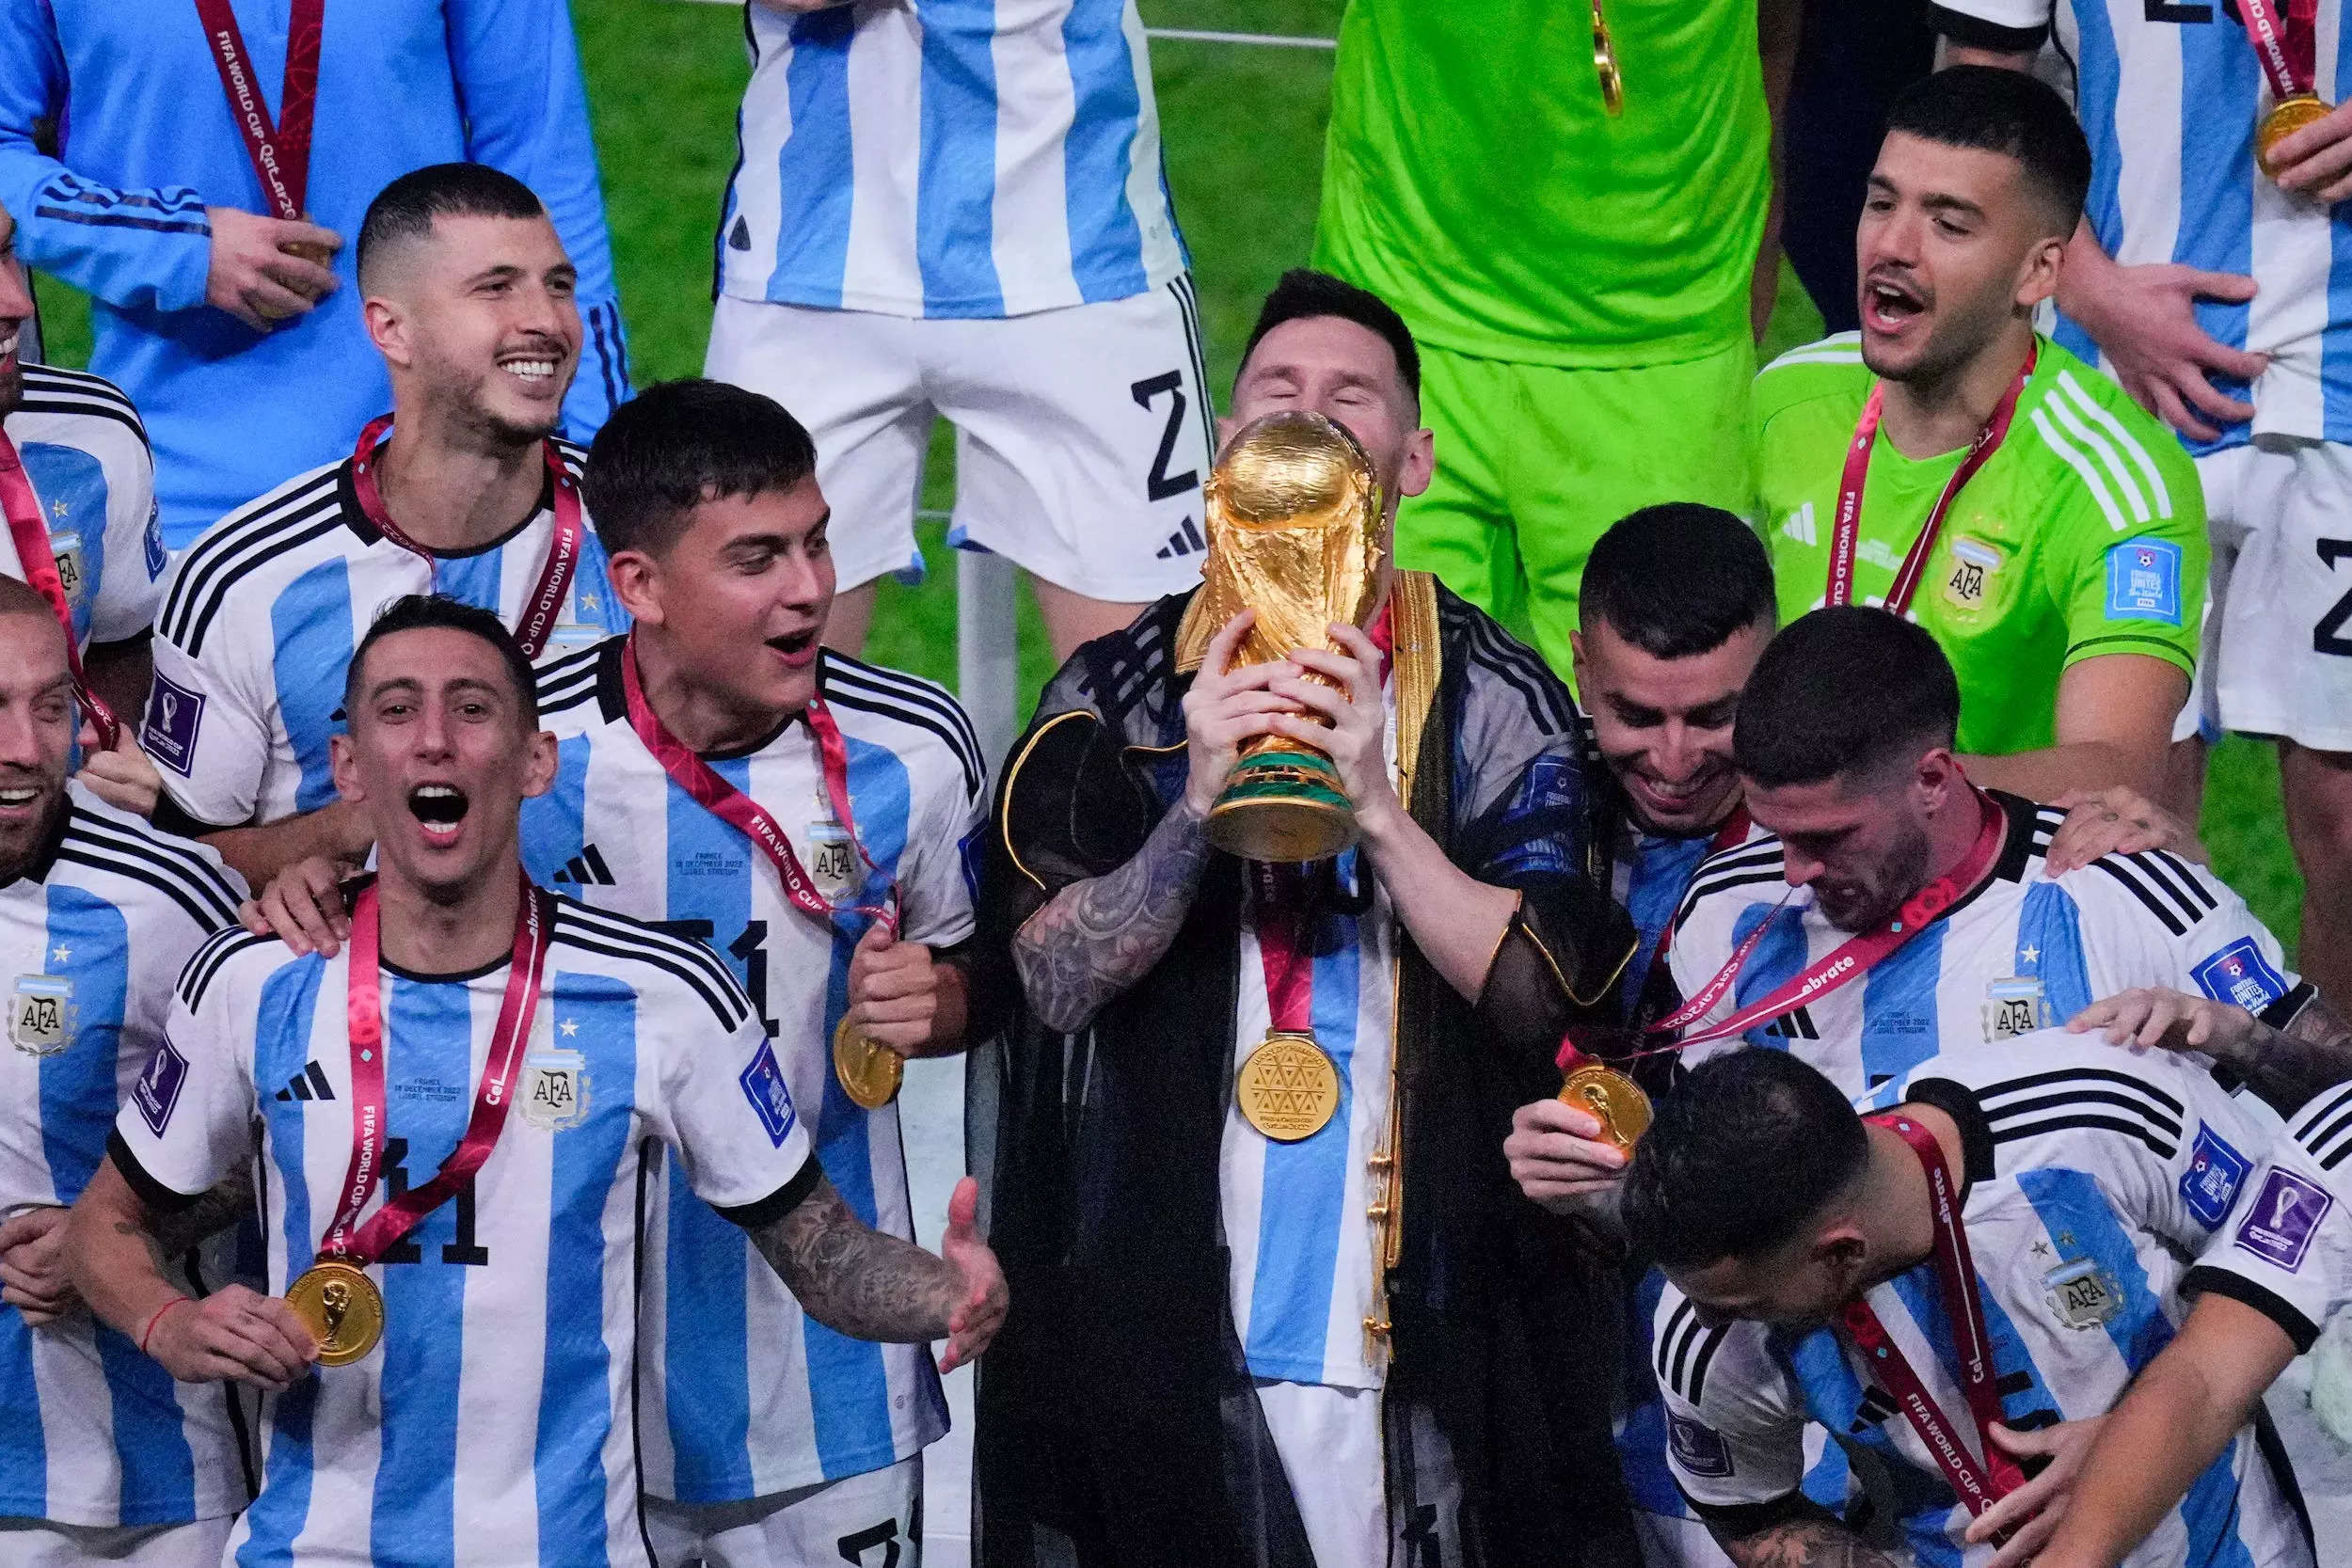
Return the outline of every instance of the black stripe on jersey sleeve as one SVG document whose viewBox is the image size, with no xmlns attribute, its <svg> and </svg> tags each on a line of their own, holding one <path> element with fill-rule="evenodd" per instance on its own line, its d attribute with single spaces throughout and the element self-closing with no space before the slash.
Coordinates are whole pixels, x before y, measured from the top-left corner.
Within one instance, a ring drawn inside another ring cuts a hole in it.
<svg viewBox="0 0 2352 1568">
<path fill-rule="evenodd" d="M 2112 857 L 2104 857 L 2091 863 L 2125 888 L 2176 937 L 2186 935 L 2191 926 L 2167 901 L 2159 897 L 2141 882 L 2140 879 Z"/>
<path fill-rule="evenodd" d="M 70 838 L 60 848 L 56 859 L 91 867 L 148 886 L 170 898 L 202 930 L 214 930 L 233 917 L 233 910 L 225 916 L 215 909 L 208 909 L 183 882 L 167 876 L 156 868 L 94 850 L 87 842 Z"/>
<path fill-rule="evenodd" d="M 1686 1490 L 1682 1494 L 1686 1502 L 1706 1524 L 1732 1539 L 1740 1539 L 1795 1520 L 1830 1518 L 1834 1517 L 1805 1497 L 1800 1488 L 1769 1502 L 1733 1505 L 1711 1504 L 1691 1497 Z"/>
<path fill-rule="evenodd" d="M 2140 1117 L 2157 1131 L 2178 1141 L 2182 1129 L 2178 1119 L 2165 1116 L 2141 1099 L 2124 1091 L 2068 1085 L 2055 1092 L 2028 1100 L 2012 1101 L 1987 1117 L 1997 1132 L 2018 1118 L 2040 1113 L 2108 1105 Z"/>
<path fill-rule="evenodd" d="M 1724 1323 L 1707 1330 L 1691 1367 L 1688 1389 L 1685 1396 L 1693 1406 L 1703 1404 L 1705 1380 L 1712 1360 L 1729 1332 L 1730 1324 Z"/>
<path fill-rule="evenodd" d="M 345 526 L 334 489 L 305 488 L 279 509 L 222 533 L 213 550 L 186 561 L 184 571 L 175 575 L 173 587 L 157 625 L 163 635 L 193 657 L 199 657 L 210 627 L 235 584 L 257 569 Z M 191 551 L 203 550 L 206 540 L 200 539 Z"/>
<path fill-rule="evenodd" d="M 2179 1289 L 2184 1297 L 2208 1292 L 2236 1300 L 2267 1317 L 2288 1335 L 2298 1355 L 2309 1352 L 2319 1337 L 2320 1328 L 2292 1304 L 2265 1287 L 2239 1274 L 2205 1265 L 2193 1266 L 2182 1279 Z"/>
<path fill-rule="evenodd" d="M 961 705 L 945 689 L 929 683 L 826 651 L 821 678 L 825 697 L 838 705 L 889 717 L 936 734 L 957 758 L 966 777 L 967 798 L 977 799 L 987 772 L 976 734 Z"/>
<path fill-rule="evenodd" d="M 2192 879 L 2178 876 L 2153 855 L 2144 851 L 2124 857 L 2165 895 L 2170 897 L 2193 924 L 2216 907 L 2216 901 L 2204 895 Z"/>
<path fill-rule="evenodd" d="M 714 1210 L 723 1217 L 747 1230 L 761 1228 L 785 1217 L 807 1198 L 823 1177 L 823 1170 L 812 1154 L 791 1179 L 768 1196 L 746 1205 Z"/>
<path fill-rule="evenodd" d="M 230 958 L 254 946 L 279 941 L 276 936 L 258 936 L 239 927 L 231 927 L 215 934 L 190 957 L 183 968 L 178 985 L 179 997 L 191 1012 L 198 1010 L 210 985 Z"/>
<path fill-rule="evenodd" d="M 2352 1126 L 2352 1085 L 2341 1085 L 2328 1097 L 2297 1116 L 2305 1130 L 2296 1132 L 2296 1140 L 2324 1168 L 2331 1170 L 2352 1151 L 2352 1142 L 2339 1142 Z"/>
<path fill-rule="evenodd" d="M 209 931 L 234 921 L 240 897 L 235 887 L 190 844 L 170 835 L 122 826 L 77 807 L 72 815 L 65 842 L 68 846 L 82 845 L 94 853 L 120 855 L 127 863 L 158 871 L 216 911 L 210 920 L 199 916 L 198 923 Z"/>
<path fill-rule="evenodd" d="M 1658 1335 L 1653 1350 L 1653 1369 L 1660 1381 L 1678 1394 L 1682 1392 L 1680 1378 L 1680 1358 L 1684 1352 L 1684 1341 L 1694 1322 L 1694 1310 L 1691 1303 L 1685 1298 L 1669 1317 L 1665 1329 Z"/>
<path fill-rule="evenodd" d="M 2152 859 L 2169 870 L 2181 885 L 2186 889 L 2191 898 L 2209 914 L 2219 907 L 2219 896 L 2214 890 L 2214 881 L 2210 874 L 2200 870 L 2168 850 L 2158 848 L 2142 852 L 2138 858 Z"/>
<path fill-rule="evenodd" d="M 732 974 L 708 949 L 632 922 L 625 923 L 558 895 L 553 940 L 604 956 L 646 964 L 680 979 L 704 999 L 723 1029 L 731 1033 L 751 1017 L 752 1006 Z"/>
<path fill-rule="evenodd" d="M 152 1211 L 167 1213 L 183 1212 L 201 1199 L 204 1193 L 183 1194 L 158 1180 L 144 1167 L 118 1131 L 110 1130 L 106 1144 L 107 1153 L 127 1184 L 144 1206 Z"/>
<path fill-rule="evenodd" d="M 2147 1123 L 2086 1113 L 2027 1125 L 1997 1127 L 1992 1135 L 1996 1145 L 2068 1131 L 2107 1131 L 2139 1142 L 2157 1157 L 2168 1162 L 2177 1154 L 2177 1143 L 2168 1143 Z"/>
<path fill-rule="evenodd" d="M 2111 1084 L 2143 1094 L 2177 1118 L 2186 1113 L 2184 1103 L 2167 1091 L 2143 1079 L 2115 1069 L 2071 1067 L 2010 1079 L 1978 1087 L 1974 1092 L 1979 1103 L 2028 1090 L 2080 1081 L 2094 1084 Z M 1997 1122 L 2010 1107 L 1986 1105 L 1985 1116 Z"/>
</svg>

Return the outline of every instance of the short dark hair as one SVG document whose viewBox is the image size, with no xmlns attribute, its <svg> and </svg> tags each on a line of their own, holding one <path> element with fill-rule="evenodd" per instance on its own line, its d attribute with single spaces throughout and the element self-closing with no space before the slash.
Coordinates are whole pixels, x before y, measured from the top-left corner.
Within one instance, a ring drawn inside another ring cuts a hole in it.
<svg viewBox="0 0 2352 1568">
<path fill-rule="evenodd" d="M 347 724 L 360 709 L 362 695 L 360 685 L 363 666 L 371 650 L 387 637 L 417 629 L 447 628 L 473 635 L 497 649 L 513 685 L 527 728 L 537 729 L 539 713 L 533 667 L 501 620 L 492 612 L 443 594 L 406 594 L 391 601 L 375 618 L 355 648 L 346 672 L 342 707 Z"/>
<path fill-rule="evenodd" d="M 1729 1259 L 1760 1259 L 1788 1244 L 1863 1172 L 1869 1153 L 1867 1133 L 1858 1116 L 1830 1079 L 1782 1050 L 1746 1047 L 1702 1063 L 1658 1106 L 1652 1126 L 1640 1137 L 1623 1180 L 1619 1214 L 1633 1250 L 1666 1268 L 1700 1268 Z"/>
<path fill-rule="evenodd" d="M 364 281 L 372 256 L 380 255 L 385 247 L 429 238 L 437 218 L 474 216 L 528 219 L 548 215 L 544 204 L 522 181 L 489 166 L 467 161 L 425 166 L 396 178 L 379 192 L 366 210 L 357 243 L 357 266 Z"/>
<path fill-rule="evenodd" d="M 1421 388 L 1421 359 L 1412 335 L 1400 314 L 1378 295 L 1324 272 L 1303 267 L 1287 270 L 1267 296 L 1244 348 L 1236 374 L 1237 383 L 1261 341 L 1276 328 L 1295 320 L 1334 317 L 1353 322 L 1382 338 L 1392 350 L 1401 380 L 1417 402 Z"/>
<path fill-rule="evenodd" d="M 1611 526 L 1594 545 L 1580 580 L 1580 619 L 1585 630 L 1603 621 L 1620 637 L 1657 658 L 1677 659 L 1712 652 L 1738 631 L 1775 619 L 1776 606 L 1772 568 L 1762 542 L 1751 527 L 1730 512 L 1695 502 L 1670 502 L 1638 509 Z"/>
<path fill-rule="evenodd" d="M 2054 89 L 2026 72 L 1987 66 L 1959 65 L 1931 74 L 1899 94 L 1889 111 L 1886 128 L 1943 145 L 1991 151 L 2015 159 L 2044 201 L 2052 231 L 2070 236 L 2081 216 L 2093 167 L 2088 142 L 2073 110 Z"/>
<path fill-rule="evenodd" d="M 660 557 L 678 541 L 696 505 L 726 496 L 753 496 L 789 488 L 815 474 L 818 460 L 813 439 L 802 423 L 773 399 L 728 383 L 691 377 L 654 385 L 614 410 L 593 441 L 582 481 L 583 498 L 607 551 L 634 550 Z"/>
<path fill-rule="evenodd" d="M 1762 654 L 1742 695 L 1734 725 L 1734 765 L 1751 783 L 1770 788 L 1818 783 L 1892 761 L 1904 748 L 1953 744 L 1960 714 L 1960 693 L 1950 662 L 1929 631 L 1883 609 L 1847 605 L 1813 610 L 1779 631 Z"/>
</svg>

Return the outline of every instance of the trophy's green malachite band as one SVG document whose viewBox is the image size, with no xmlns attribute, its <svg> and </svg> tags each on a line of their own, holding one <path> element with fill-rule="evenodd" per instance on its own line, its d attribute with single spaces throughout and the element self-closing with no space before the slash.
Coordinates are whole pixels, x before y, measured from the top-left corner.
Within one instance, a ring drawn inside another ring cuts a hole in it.
<svg viewBox="0 0 2352 1568">
<path fill-rule="evenodd" d="M 1239 857 L 1270 863 L 1304 863 L 1330 858 L 1354 844 L 1358 836 L 1351 807 L 1329 759 L 1307 751 L 1273 751 L 1251 755 L 1236 766 L 1209 816 L 1205 831 L 1213 845 Z"/>
</svg>

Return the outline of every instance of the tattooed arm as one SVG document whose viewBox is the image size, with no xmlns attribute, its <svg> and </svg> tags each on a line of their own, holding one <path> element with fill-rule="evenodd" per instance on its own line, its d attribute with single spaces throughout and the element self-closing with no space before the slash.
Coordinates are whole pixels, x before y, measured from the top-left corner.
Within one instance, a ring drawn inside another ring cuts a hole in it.
<svg viewBox="0 0 2352 1568">
<path fill-rule="evenodd" d="M 977 1233 L 977 1184 L 967 1176 L 952 1196 L 946 1230 L 939 1256 L 865 1226 L 825 1178 L 787 1213 L 749 1230 L 755 1246 L 810 1315 L 841 1334 L 867 1340 L 902 1343 L 951 1338 L 941 1370 L 948 1370 L 981 1354 L 1001 1325 L 1009 1300 L 996 1259 Z"/>
<path fill-rule="evenodd" d="M 1228 669 L 1232 654 L 1254 616 L 1245 610 L 1216 635 L 1184 703 L 1189 759 L 1186 789 L 1130 861 L 1103 876 L 1069 884 L 1026 921 L 1013 937 L 1013 956 L 1024 991 L 1041 1023 L 1062 1034 L 1081 1029 L 1103 1006 L 1136 983 L 1162 959 L 1184 922 L 1211 851 L 1202 827 L 1245 742 L 1272 731 L 1275 715 L 1299 712 L 1298 705 L 1267 689 L 1271 682 L 1301 672 L 1289 662 Z"/>
<path fill-rule="evenodd" d="M 1206 813 L 1186 797 L 1164 816 L 1136 855 L 1110 874 L 1067 885 L 1019 928 L 1013 942 L 1013 957 L 1027 1001 L 1042 1023 L 1062 1034 L 1081 1029 L 1104 1005 L 1136 982 L 1162 959 L 1185 919 L 1211 850 L 1202 830 Z"/>
<path fill-rule="evenodd" d="M 1711 1533 L 1737 1568 L 1897 1568 L 1894 1560 L 1873 1548 L 1847 1526 L 1824 1513 L 1812 1510 L 1803 1516 L 1782 1520 L 1744 1534 L 1735 1534 L 1729 1526 L 1710 1525 Z"/>
<path fill-rule="evenodd" d="M 2167 990 L 2140 988 L 2093 1004 L 2067 1024 L 2074 1033 L 2101 1029 L 2112 1044 L 2204 1053 L 2240 1076 L 2257 1096 L 2284 1117 L 2292 1117 L 2320 1091 L 2352 1079 L 2352 1025 L 2315 991 L 2281 1028 L 2275 1028 L 2237 1006 Z"/>
</svg>

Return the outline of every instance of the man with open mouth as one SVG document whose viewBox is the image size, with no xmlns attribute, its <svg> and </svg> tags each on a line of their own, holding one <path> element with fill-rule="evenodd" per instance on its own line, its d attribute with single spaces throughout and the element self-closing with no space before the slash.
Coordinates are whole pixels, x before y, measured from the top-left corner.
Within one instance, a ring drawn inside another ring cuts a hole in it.
<svg viewBox="0 0 2352 1568">
<path fill-rule="evenodd" d="M 1772 547 L 1784 624 L 1821 604 L 1884 604 L 1929 627 L 1952 658 L 1964 696 L 1959 748 L 1976 783 L 2044 801 L 2076 788 L 2125 784 L 2153 797 L 2162 787 L 2168 742 L 2195 662 L 2209 555 L 2198 474 L 2176 442 L 2114 384 L 2033 327 L 2035 310 L 2053 294 L 2090 177 L 2090 152 L 2071 112 L 2051 89 L 2022 74 L 1969 66 L 1938 73 L 1898 102 L 1872 177 L 1857 240 L 1862 329 L 1789 352 L 1759 375 L 1754 414 L 1761 517 Z"/>
<path fill-rule="evenodd" d="M 635 1388 L 641 1304 L 658 1313 L 661 1230 L 634 1213 L 665 1165 L 746 1239 L 732 1279 L 704 1276 L 711 1306 L 756 1272 L 783 1285 L 841 1340 L 946 1341 L 950 1364 L 978 1355 L 1004 1319 L 1005 1280 L 975 1228 L 976 1193 L 964 1184 L 938 1257 L 862 1223 L 859 1178 L 827 1179 L 758 1007 L 723 961 L 699 944 L 619 913 L 552 895 L 530 882 L 520 858 L 520 805 L 556 784 L 559 742 L 541 728 L 532 670 L 496 617 L 444 597 L 398 600 L 360 641 L 347 682 L 350 730 L 334 740 L 335 780 L 377 843 L 376 879 L 354 895 L 347 936 L 333 958 L 238 930 L 203 948 L 183 974 L 165 1035 L 70 1226 L 72 1279 L 94 1311 L 183 1381 L 234 1379 L 267 1390 L 265 1479 L 230 1547 L 300 1567 L 365 1560 L 388 1539 L 428 1558 L 649 1568 L 653 1554 L 641 1518 Z M 238 1286 L 192 1301 L 158 1275 L 144 1235 L 230 1170 L 257 1157 L 267 1180 L 268 1297 Z"/>
<path fill-rule="evenodd" d="M 380 606 L 405 594 L 436 591 L 495 612 L 532 657 L 551 657 L 627 626 L 604 581 L 604 556 L 579 495 L 582 451 L 553 437 L 583 341 L 574 268 L 540 199 L 516 180 L 485 166 L 448 163 L 405 174 L 378 195 L 358 237 L 368 330 L 391 376 L 393 411 L 360 433 L 352 456 L 294 478 L 215 524 L 176 561 L 157 620 L 156 672 L 141 736 L 166 784 L 159 823 L 209 840 L 257 886 L 293 861 L 316 853 L 357 863 L 369 847 L 359 812 L 337 800 L 328 754 L 352 648 Z"/>
</svg>

